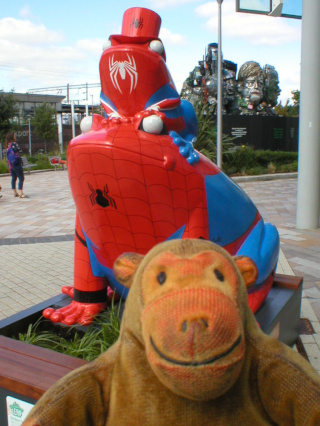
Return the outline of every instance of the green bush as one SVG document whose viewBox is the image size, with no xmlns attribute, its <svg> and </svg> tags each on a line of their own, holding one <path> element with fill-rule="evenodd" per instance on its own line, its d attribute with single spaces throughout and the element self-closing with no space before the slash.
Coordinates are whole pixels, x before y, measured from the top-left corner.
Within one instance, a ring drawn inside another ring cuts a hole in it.
<svg viewBox="0 0 320 426">
<path fill-rule="evenodd" d="M 36 164 L 36 167 L 33 168 L 33 170 L 40 170 L 51 169 L 48 156 L 44 154 L 35 154 L 37 155 L 27 156 L 26 157 L 27 159 L 30 164 Z"/>
<path fill-rule="evenodd" d="M 284 164 L 288 164 L 297 161 L 298 154 L 294 152 L 275 151 L 267 150 L 257 150 L 256 152 L 258 156 L 259 160 L 259 164 L 263 165 L 261 166 L 266 166 L 271 162 L 276 166 L 278 166 Z"/>
<path fill-rule="evenodd" d="M 275 151 L 265 150 L 255 150 L 251 147 L 243 146 L 241 147 L 237 147 L 233 150 L 223 155 L 223 170 L 229 175 L 253 175 L 271 173 L 276 173 L 293 172 L 297 171 L 298 154 L 294 152 Z"/>
<path fill-rule="evenodd" d="M 255 167 L 259 165 L 256 152 L 250 147 L 243 146 L 241 147 L 236 147 L 223 155 L 223 168 L 226 172 L 233 173 L 241 172 L 245 169 L 247 170 Z"/>
<path fill-rule="evenodd" d="M 216 163 L 217 151 L 217 138 L 216 119 L 213 113 L 214 107 L 208 104 L 204 103 L 197 103 L 195 106 L 195 112 L 197 117 L 198 125 L 198 135 L 195 143 L 194 148 L 212 161 Z M 234 148 L 233 139 L 223 134 L 222 139 L 222 152 L 223 154 Z"/>
<path fill-rule="evenodd" d="M 0 174 L 4 174 L 9 173 L 8 163 L 6 159 L 6 158 L 2 160 L 0 160 Z"/>
</svg>

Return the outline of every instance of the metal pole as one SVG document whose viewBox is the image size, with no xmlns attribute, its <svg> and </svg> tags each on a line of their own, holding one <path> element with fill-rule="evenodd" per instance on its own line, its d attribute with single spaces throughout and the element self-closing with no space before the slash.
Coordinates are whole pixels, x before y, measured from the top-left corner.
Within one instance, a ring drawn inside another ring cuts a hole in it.
<svg viewBox="0 0 320 426">
<path fill-rule="evenodd" d="M 303 0 L 302 26 L 301 49 L 301 84 L 300 103 L 299 126 L 299 148 L 298 171 L 297 212 L 296 224 L 297 228 L 304 229 L 314 229 L 319 227 L 320 191 L 320 107 L 319 99 L 320 97 L 320 81 L 317 70 L 320 70 L 320 49 L 318 41 L 320 40 L 320 4 L 319 0 Z"/>
<path fill-rule="evenodd" d="M 74 109 L 74 105 L 72 102 L 71 107 L 71 113 L 72 129 L 72 138 L 75 138 L 75 122 Z"/>
<path fill-rule="evenodd" d="M 217 91 L 217 165 L 221 170 L 222 166 L 222 49 L 221 42 L 222 44 L 221 37 L 221 5 L 224 0 L 217 0 L 218 6 L 218 68 Z"/>
<path fill-rule="evenodd" d="M 32 152 L 31 137 L 31 127 L 30 120 L 31 122 L 30 118 L 28 118 L 28 122 L 29 138 L 29 152 L 30 156 L 32 156 Z"/>
</svg>

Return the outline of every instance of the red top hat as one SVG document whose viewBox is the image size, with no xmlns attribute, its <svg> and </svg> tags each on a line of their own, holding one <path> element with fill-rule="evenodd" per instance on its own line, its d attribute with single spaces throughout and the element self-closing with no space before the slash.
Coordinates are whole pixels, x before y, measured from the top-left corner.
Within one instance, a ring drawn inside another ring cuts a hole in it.
<svg viewBox="0 0 320 426">
<path fill-rule="evenodd" d="M 112 41 L 115 41 L 119 43 L 144 43 L 151 40 L 158 39 L 161 23 L 161 19 L 159 15 L 153 11 L 145 8 L 134 7 L 126 10 L 123 16 L 122 28 L 121 35 L 112 35 L 108 38 Z"/>
</svg>

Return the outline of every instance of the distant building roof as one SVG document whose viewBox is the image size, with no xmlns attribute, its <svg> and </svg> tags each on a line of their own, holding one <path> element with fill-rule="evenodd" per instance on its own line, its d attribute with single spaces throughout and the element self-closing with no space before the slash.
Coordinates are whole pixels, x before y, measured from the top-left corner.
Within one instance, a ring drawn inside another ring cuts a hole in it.
<svg viewBox="0 0 320 426">
<path fill-rule="evenodd" d="M 61 103 L 63 99 L 67 96 L 60 95 L 36 94 L 23 93 L 9 92 L 3 92 L 2 91 L 3 95 L 7 95 L 12 94 L 15 99 L 15 101 L 19 102 L 32 102 L 51 103 Z"/>
</svg>

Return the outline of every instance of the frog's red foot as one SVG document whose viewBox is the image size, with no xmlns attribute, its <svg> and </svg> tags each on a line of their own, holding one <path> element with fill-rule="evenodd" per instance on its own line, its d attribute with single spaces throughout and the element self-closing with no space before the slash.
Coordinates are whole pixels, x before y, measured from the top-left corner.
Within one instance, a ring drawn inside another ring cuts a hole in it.
<svg viewBox="0 0 320 426">
<path fill-rule="evenodd" d="M 74 297 L 74 287 L 70 286 L 63 286 L 61 289 L 62 293 L 67 295 L 71 298 L 73 299 Z"/>
<path fill-rule="evenodd" d="M 78 324 L 83 325 L 90 325 L 96 316 L 101 312 L 106 309 L 107 303 L 81 303 L 73 300 L 70 305 L 58 309 L 48 308 L 43 311 L 43 316 L 53 322 L 59 322 L 68 325 Z"/>
</svg>

